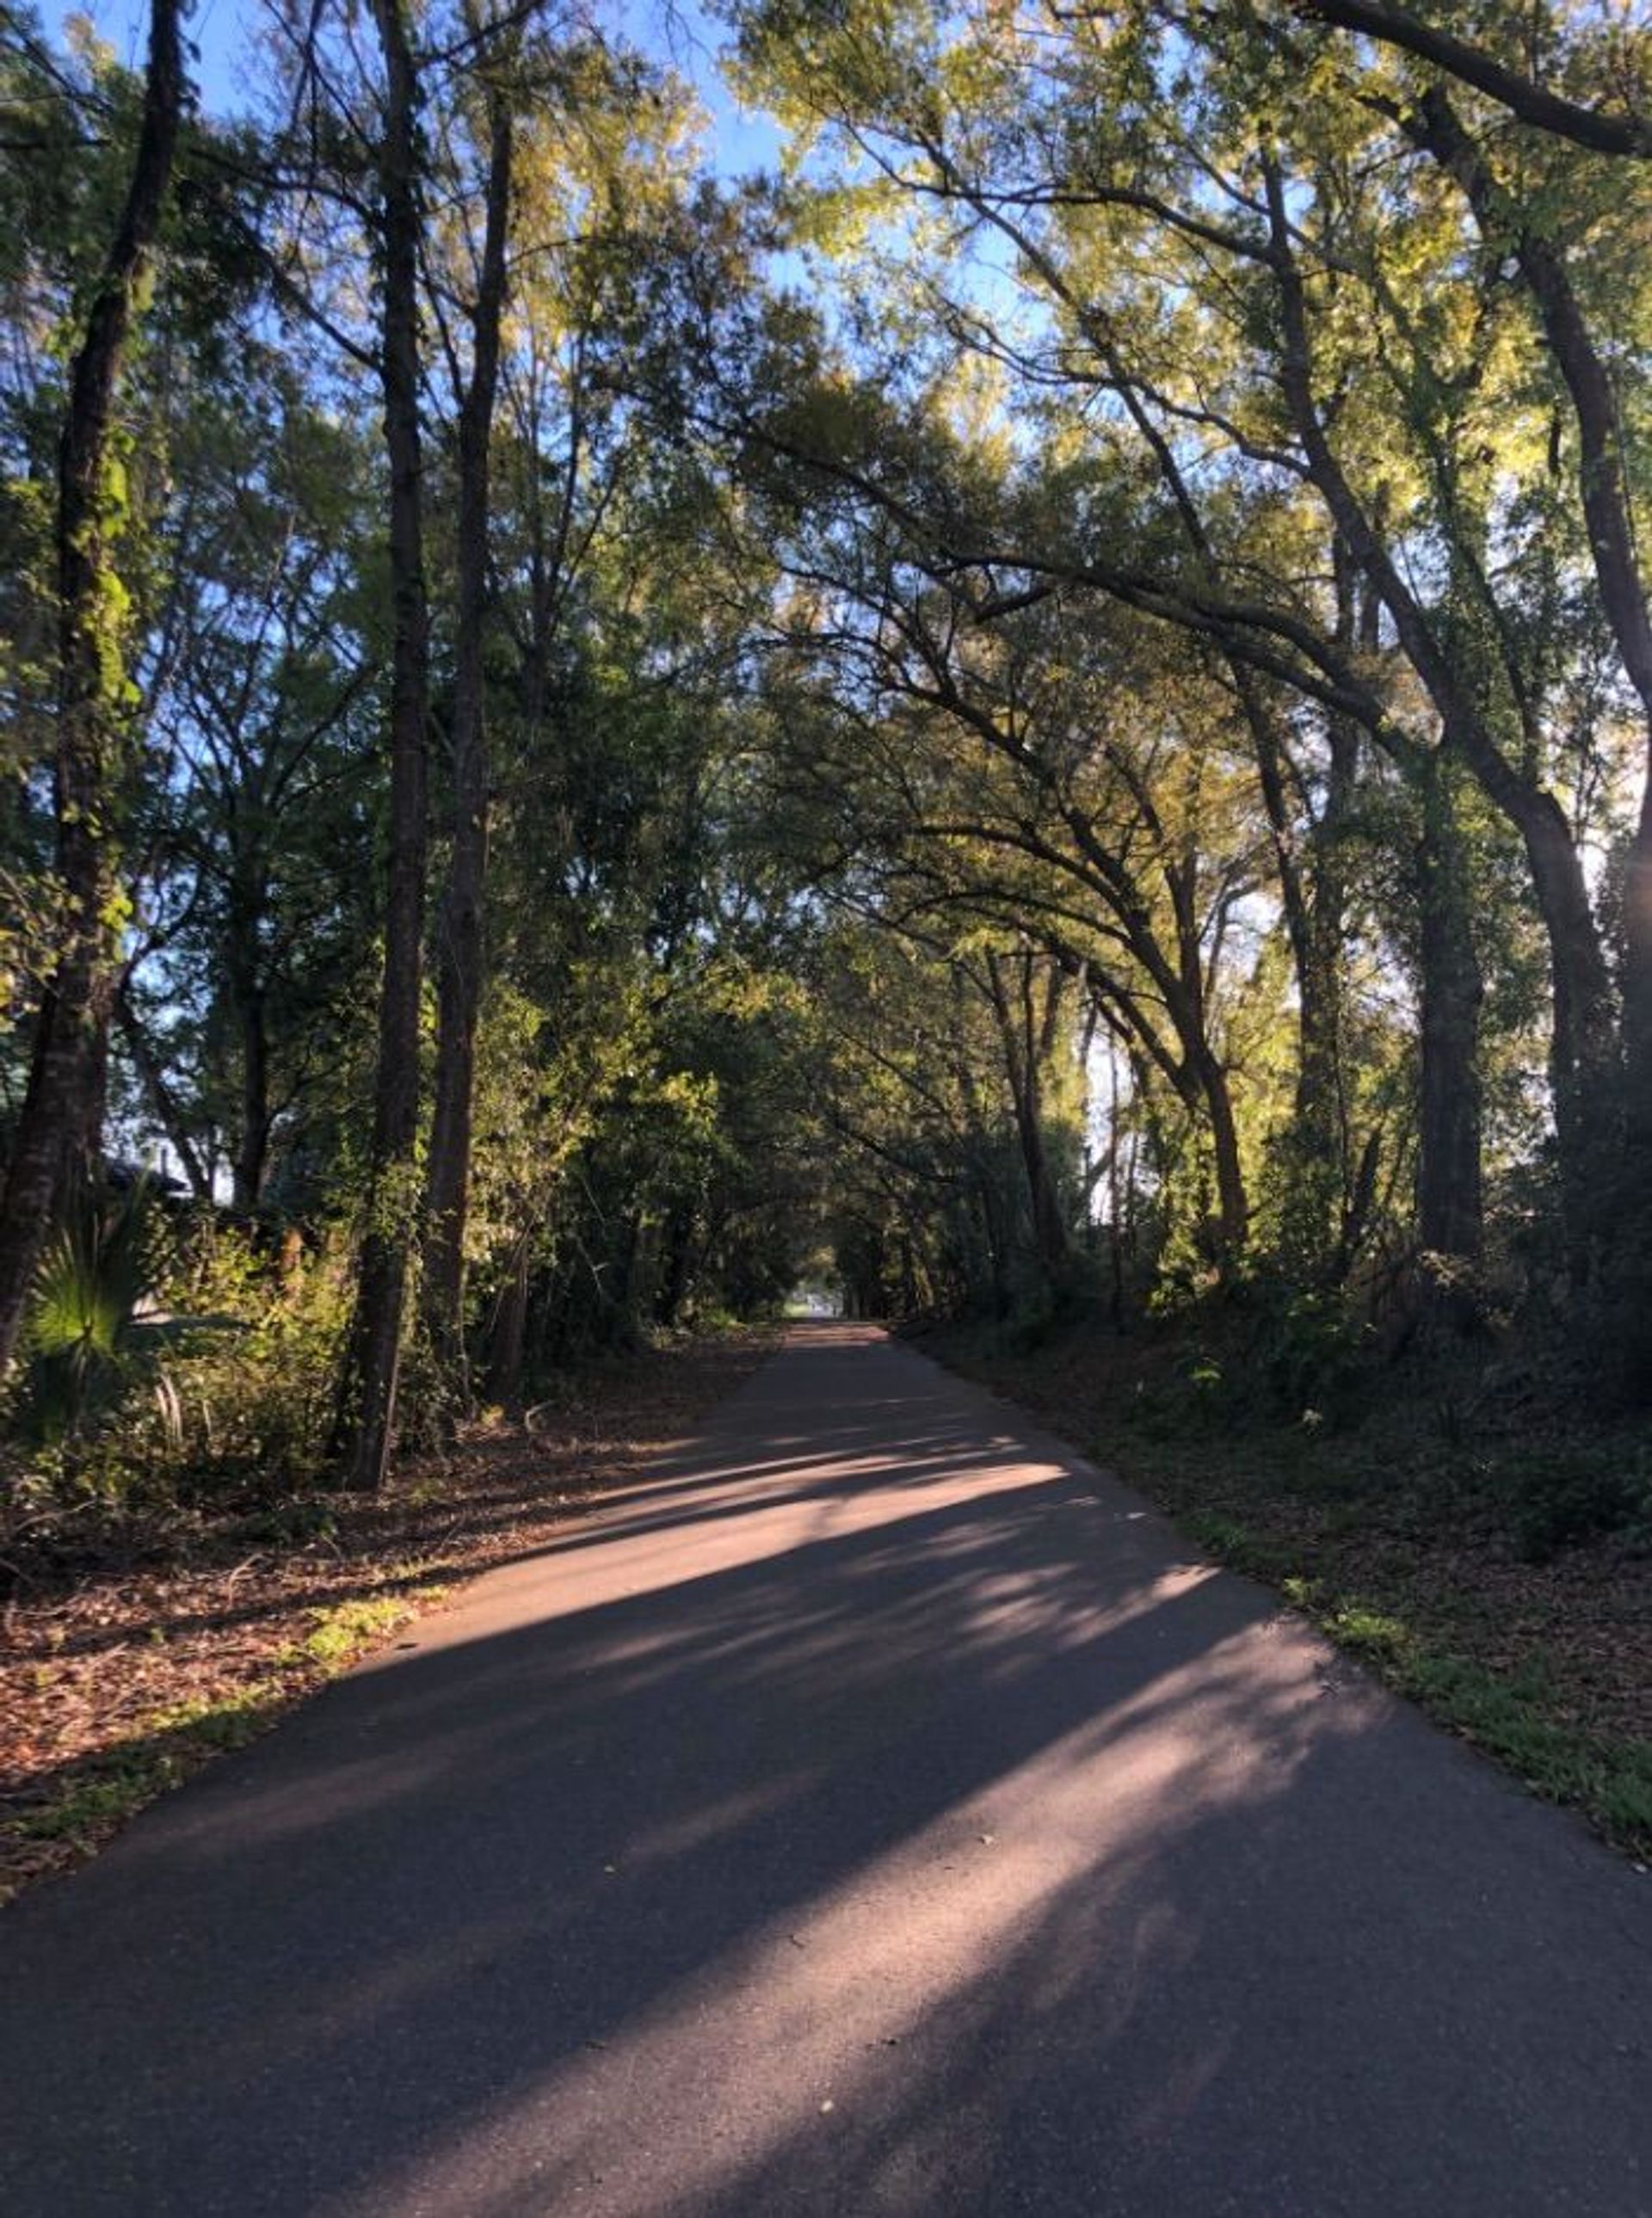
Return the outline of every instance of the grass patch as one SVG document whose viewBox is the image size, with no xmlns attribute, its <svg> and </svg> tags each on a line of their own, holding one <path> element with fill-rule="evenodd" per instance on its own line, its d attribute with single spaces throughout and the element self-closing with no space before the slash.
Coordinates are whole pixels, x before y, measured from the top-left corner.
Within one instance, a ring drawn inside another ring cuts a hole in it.
<svg viewBox="0 0 1652 2218">
<path fill-rule="evenodd" d="M 273 1671 L 225 1689 L 195 1694 L 150 1713 L 129 1738 L 69 1768 L 2 1831 L 18 1843 L 58 1844 L 83 1855 L 102 1844 L 141 1809 L 215 1756 L 246 1747 L 307 1692 L 338 1676 L 411 1616 L 442 1599 L 447 1589 L 429 1583 L 399 1586 L 395 1593 L 367 1595 L 312 1611 L 312 1630 L 275 1654 Z M 0 1887 L 0 1903 L 15 1889 Z M 391 1577 L 411 1567 L 394 1564 Z"/>
<path fill-rule="evenodd" d="M 14 1822 L 12 1830 L 20 1840 L 39 1842 L 68 1842 L 82 1847 L 94 1845 L 155 1797 L 176 1775 L 169 1765 L 135 1759 L 115 1761 L 103 1775 L 77 1782 L 37 1809 L 27 1812 Z"/>
<path fill-rule="evenodd" d="M 295 1690 L 273 1679 L 256 1682 L 217 1695 L 195 1697 L 154 1713 L 131 1738 L 71 1768 L 37 1803 L 13 1819 L 6 1829 L 18 1842 L 41 1843 L 63 1843 L 84 1852 L 103 1842 L 134 1814 L 213 1756 L 244 1746 L 269 1727 Z"/>
<path fill-rule="evenodd" d="M 1222 1515 L 1196 1511 L 1183 1514 L 1178 1521 L 1198 1546 L 1231 1568 L 1279 1588 L 1286 1600 L 1394 1689 L 1415 1701 L 1446 1726 L 1516 1774 L 1528 1788 L 1550 1800 L 1583 1810 L 1612 1843 L 1640 1859 L 1652 1856 L 1652 1741 L 1588 1729 L 1577 1717 L 1578 1704 L 1563 1656 L 1558 1664 L 1545 1651 L 1528 1648 L 1502 1670 L 1436 1644 L 1462 1632 L 1473 1612 L 1443 1613 L 1421 1595 L 1408 1617 L 1403 1599 L 1383 1607 L 1329 1589 L 1323 1580 L 1279 1571 L 1290 1552 Z M 1150 1492 L 1152 1478 L 1137 1465 L 1131 1475 Z"/>
<path fill-rule="evenodd" d="M 156 1713 L 150 1722 L 151 1732 L 176 1733 L 215 1751 L 245 1746 L 268 1725 L 287 1692 L 278 1679 L 255 1681 L 221 1694 L 195 1698 Z"/>
<path fill-rule="evenodd" d="M 1182 1530 L 1204 1552 L 1217 1557 L 1232 1569 L 1266 1583 L 1283 1585 L 1290 1579 L 1295 1557 L 1288 1545 L 1247 1526 L 1228 1514 L 1193 1507 L 1183 1511 L 1178 1521 Z"/>
<path fill-rule="evenodd" d="M 436 1589 L 413 1589 L 401 1594 L 356 1599 L 314 1613 L 316 1624 L 300 1645 L 299 1653 L 330 1676 L 340 1672 L 435 1596 Z"/>
</svg>

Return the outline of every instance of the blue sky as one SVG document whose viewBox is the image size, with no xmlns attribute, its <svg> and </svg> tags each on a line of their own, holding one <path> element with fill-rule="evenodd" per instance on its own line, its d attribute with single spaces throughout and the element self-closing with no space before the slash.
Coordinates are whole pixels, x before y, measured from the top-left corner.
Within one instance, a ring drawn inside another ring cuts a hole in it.
<svg viewBox="0 0 1652 2218">
<path fill-rule="evenodd" d="M 781 138 L 771 119 L 739 106 L 721 78 L 715 58 L 727 42 L 727 31 L 691 0 L 618 0 L 610 15 L 628 40 L 671 65 L 695 85 L 712 120 L 714 166 L 727 177 L 777 166 Z M 232 113 L 247 105 L 249 85 L 257 69 L 254 46 L 260 15 L 259 0 L 199 0 L 186 32 L 201 53 L 196 75 L 202 102 L 209 112 Z M 133 66 L 142 64 L 148 11 L 139 0 L 90 0 L 90 4 L 56 17 L 58 26 L 72 12 L 88 17 L 98 34 Z M 43 11 L 49 28 L 54 22 L 50 1 Z"/>
</svg>

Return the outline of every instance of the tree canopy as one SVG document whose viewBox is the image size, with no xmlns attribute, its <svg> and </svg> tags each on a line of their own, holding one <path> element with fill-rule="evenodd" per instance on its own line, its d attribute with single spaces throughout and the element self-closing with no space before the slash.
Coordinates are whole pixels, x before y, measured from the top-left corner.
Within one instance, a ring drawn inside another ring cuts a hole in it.
<svg viewBox="0 0 1652 2218">
<path fill-rule="evenodd" d="M 426 0 L 249 9 L 244 80 L 203 89 L 176 0 L 152 0 L 136 56 L 14 9 L 0 32 L 0 482 L 4 1032 L 0 1037 L 0 1360 L 26 1403 L 53 1233 L 157 1165 L 168 1233 L 151 1298 L 187 1308 L 194 1224 L 244 1243 L 246 1308 L 312 1301 L 329 1380 L 305 1453 L 371 1487 L 400 1440 L 528 1403 L 573 1355 L 831 1284 L 856 1311 L 1142 1316 L 1267 1286 L 1356 1318 L 1522 1317 L 1585 1348 L 1628 1397 L 1652 1384 L 1652 626 L 1644 550 L 1652 454 L 1652 31 L 1616 0 L 1446 7 L 1429 0 L 1158 0 L 944 11 L 905 0 L 730 0 L 721 92 L 665 19 L 647 43 L 623 11 Z M 770 170 L 739 171 L 717 135 L 735 97 L 773 119 Z"/>
</svg>

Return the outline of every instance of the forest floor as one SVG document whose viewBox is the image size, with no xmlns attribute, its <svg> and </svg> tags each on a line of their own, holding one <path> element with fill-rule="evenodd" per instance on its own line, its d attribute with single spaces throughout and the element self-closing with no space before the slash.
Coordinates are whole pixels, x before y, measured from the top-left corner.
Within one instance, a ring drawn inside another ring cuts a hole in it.
<svg viewBox="0 0 1652 2218">
<path fill-rule="evenodd" d="M 723 1400 L 775 1343 L 772 1331 L 756 1329 L 687 1341 L 579 1372 L 531 1425 L 476 1428 L 445 1456 L 409 1462 L 379 1496 L 314 1492 L 268 1502 L 251 1513 L 134 1525 L 76 1560 L 20 1564 L 0 1614 L 0 1903 L 33 1880 L 83 1862 L 141 1807 L 220 1753 L 249 1742 L 303 1698 L 471 1575 L 531 1552 L 554 1530 L 686 1434 L 704 1412 Z"/>
<path fill-rule="evenodd" d="M 1207 1553 L 1269 1585 L 1381 1676 L 1549 1799 L 1580 1808 L 1606 1837 L 1637 1860 L 1652 1861 L 1652 1445 L 1646 1422 L 1615 1424 L 1546 1404 L 1512 1366 L 1466 1357 L 1444 1371 L 1369 1379 L 1344 1411 L 1262 1417 L 1234 1381 L 1244 1359 L 1166 1328 L 1121 1336 L 1092 1323 L 1030 1345 L 1000 1329 L 952 1327 L 921 1332 L 924 1350 L 1025 1409 L 1164 1509 Z"/>
</svg>

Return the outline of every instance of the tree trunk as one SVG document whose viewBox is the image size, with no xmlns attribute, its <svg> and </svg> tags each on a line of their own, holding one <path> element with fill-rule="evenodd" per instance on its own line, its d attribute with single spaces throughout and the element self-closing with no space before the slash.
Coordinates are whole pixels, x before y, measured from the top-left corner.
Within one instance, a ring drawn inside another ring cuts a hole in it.
<svg viewBox="0 0 1652 2218">
<path fill-rule="evenodd" d="M 900 1298 L 900 1315 L 908 1319 L 919 1314 L 920 1300 L 913 1247 L 910 1236 L 903 1230 L 899 1237 Z"/>
<path fill-rule="evenodd" d="M 1031 1017 L 1031 957 L 1022 957 L 1019 1022 L 1003 982 L 1001 957 L 987 956 L 987 971 L 999 1030 L 1027 1187 L 1035 1255 L 1049 1290 L 1058 1298 L 1070 1289 L 1073 1274 L 1071 1250 L 1044 1136 L 1040 1067 L 1040 1045 Z"/>
<path fill-rule="evenodd" d="M 499 1297 L 490 1336 L 487 1377 L 489 1392 L 507 1409 L 521 1406 L 529 1284 L 530 1235 L 525 1231 L 516 1243 L 510 1278 Z"/>
<path fill-rule="evenodd" d="M 1599 152 L 1643 159 L 1652 158 L 1652 121 L 1634 113 L 1614 113 L 1571 101 L 1532 77 L 1507 66 L 1493 54 L 1444 27 L 1429 23 L 1389 0 L 1296 0 L 1299 8 L 1327 23 L 1395 46 L 1485 93 L 1525 123 Z"/>
<path fill-rule="evenodd" d="M 438 1038 L 425 1202 L 423 1311 L 449 1416 L 463 1413 L 470 1400 L 464 1333 L 465 1234 L 468 1209 L 476 1033 L 482 985 L 482 905 L 488 846 L 489 770 L 485 717 L 483 639 L 487 598 L 491 434 L 498 388 L 500 327 L 505 294 L 514 121 L 508 96 L 495 81 L 489 90 L 490 149 L 482 270 L 472 319 L 473 361 L 458 430 L 457 602 L 453 743 L 453 840 L 436 945 Z"/>
<path fill-rule="evenodd" d="M 1300 1173 L 1292 1179 L 1293 1211 L 1312 1255 L 1323 1255 L 1329 1242 L 1330 1197 L 1344 1181 L 1345 1138 L 1340 1109 L 1341 894 L 1327 858 L 1333 854 L 1357 756 L 1357 737 L 1345 723 L 1333 727 L 1332 779 L 1315 880 L 1310 886 L 1298 853 L 1284 785 L 1286 752 L 1278 722 L 1255 673 L 1231 652 L 1226 659 L 1251 738 L 1270 829 L 1287 933 L 1298 973 L 1300 1053 L 1294 1128 Z M 1199 926 L 1185 883 L 1174 889 L 1182 962 L 1179 994 L 1166 995 L 1185 1056 L 1197 1067 L 1210 1107 L 1218 1183 L 1222 1268 L 1226 1269 L 1248 1240 L 1249 1214 L 1227 1075 L 1206 1040 Z M 1192 549 L 1202 564 L 1213 561 L 1212 545 L 1176 452 L 1145 406 L 1105 325 L 1084 319 L 1092 338 L 1098 336 L 1120 396 L 1154 456 Z M 1340 540 L 1334 551 L 1340 628 L 1351 634 L 1354 621 L 1350 565 Z"/>
<path fill-rule="evenodd" d="M 1228 1075 L 1219 1056 L 1207 1048 L 1197 1056 L 1197 1081 L 1209 1118 L 1216 1181 L 1221 1262 L 1225 1272 L 1241 1254 L 1249 1236 L 1249 1206 Z"/>
<path fill-rule="evenodd" d="M 238 1213 L 250 1217 L 259 1206 L 268 1155 L 270 1128 L 268 1033 L 264 995 L 261 986 L 249 983 L 237 994 L 241 1039 L 241 1090 L 240 1126 L 232 1167 L 232 1205 Z"/>
<path fill-rule="evenodd" d="M 239 1060 L 239 1106 L 232 1157 L 232 1207 L 248 1217 L 257 1210 L 263 1188 L 269 1128 L 269 1061 L 265 972 L 265 935 L 270 915 L 270 888 L 261 831 L 238 827 L 220 959 L 237 1038 Z M 266 804 L 260 779 L 251 786 L 250 815 L 254 827 L 260 823 Z"/>
<path fill-rule="evenodd" d="M 660 1279 L 653 1304 L 656 1323 L 669 1329 L 677 1324 L 691 1279 L 698 1214 L 696 1205 L 690 1201 L 676 1204 L 670 1214 L 664 1232 Z"/>
<path fill-rule="evenodd" d="M 1652 1184 L 1652 780 L 1649 777 L 1636 832 L 1626 858 L 1624 889 L 1624 1049 L 1630 1132 L 1637 1167 Z"/>
<path fill-rule="evenodd" d="M 989 1314 L 997 1322 L 1009 1316 L 1012 1302 L 1009 1261 L 1009 1244 L 1005 1236 L 1001 1196 L 991 1162 L 984 1162 L 975 1182 L 987 1263 Z"/>
<path fill-rule="evenodd" d="M 1235 659 L 1230 666 L 1247 707 L 1280 879 L 1282 910 L 1296 975 L 1298 1055 L 1293 1116 L 1282 1143 L 1281 1248 L 1286 1257 L 1311 1278 L 1340 1281 L 1352 1261 L 1346 1233 L 1354 1219 L 1359 1172 L 1352 1162 L 1343 1076 L 1343 945 L 1349 875 L 1344 844 L 1358 774 L 1362 735 L 1350 717 L 1333 715 L 1328 723 L 1329 762 L 1322 807 L 1299 848 L 1294 836 L 1282 772 L 1285 744 L 1256 678 Z M 1346 656 L 1354 653 L 1361 624 L 1355 566 L 1339 536 L 1331 551 L 1337 597 L 1337 646 Z"/>
<path fill-rule="evenodd" d="M 1575 1273 L 1581 1274 L 1599 1247 L 1609 1221 L 1612 1174 L 1618 1165 L 1622 1063 L 1611 981 L 1575 842 L 1559 803 L 1544 793 L 1521 827 L 1550 949 L 1553 996 L 1550 1077 L 1568 1230 Z"/>
<path fill-rule="evenodd" d="M 417 164 L 417 74 L 401 0 L 374 0 L 374 14 L 386 65 L 386 112 L 380 166 L 384 276 L 381 362 L 385 436 L 390 468 L 389 551 L 393 610 L 393 650 L 389 727 L 390 806 L 385 942 L 368 1210 L 355 1304 L 340 1382 L 333 1450 L 349 1485 L 368 1490 L 381 1485 L 393 1444 L 410 1247 L 411 1197 L 419 1111 L 419 1011 L 427 837 L 428 617 L 424 561 L 419 419 L 418 260 L 421 222 Z"/>
<path fill-rule="evenodd" d="M 1417 1208 L 1420 1246 L 1432 1253 L 1469 1259 L 1479 1256 L 1482 1238 L 1482 1105 L 1478 1030 L 1485 988 L 1473 937 L 1467 860 L 1455 808 L 1449 762 L 1433 758 L 1423 796 L 1424 827 L 1416 855 L 1420 914 L 1420 1086 Z"/>
<path fill-rule="evenodd" d="M 144 1032 L 141 1021 L 122 990 L 116 995 L 116 1019 L 152 1110 L 179 1160 L 193 1198 L 201 1204 L 212 1202 L 212 1182 L 209 1167 L 202 1161 L 195 1138 L 170 1089 L 164 1070 Z"/>
<path fill-rule="evenodd" d="M 948 969 L 954 1018 L 952 1067 L 966 1118 L 969 1148 L 975 1162 L 974 1182 L 987 1255 L 990 1310 L 995 1321 L 1006 1317 L 1012 1306 L 1009 1229 L 1005 1227 L 1002 1191 L 997 1174 L 997 1151 L 982 1106 L 979 1086 L 970 1053 L 967 1025 L 968 977 L 963 967 L 954 961 Z"/>
<path fill-rule="evenodd" d="M 63 935 L 36 1019 L 29 1078 L 0 1199 L 0 1377 L 10 1367 L 39 1257 L 76 1155 L 97 1150 L 108 1033 L 120 969 L 119 830 L 124 748 L 120 644 L 114 629 L 109 473 L 114 413 L 126 352 L 170 187 L 185 92 L 177 0 L 152 0 L 143 115 L 126 200 L 81 344 L 71 362 L 59 452 L 56 545 L 59 598 L 55 869 L 63 903 Z"/>
</svg>

